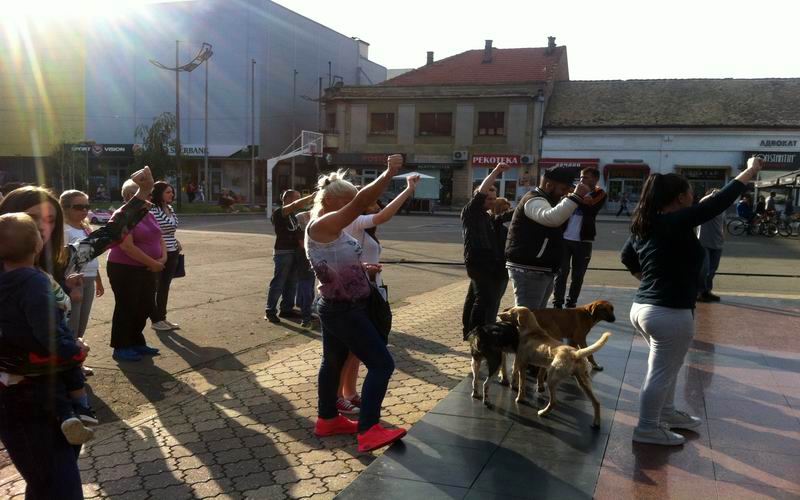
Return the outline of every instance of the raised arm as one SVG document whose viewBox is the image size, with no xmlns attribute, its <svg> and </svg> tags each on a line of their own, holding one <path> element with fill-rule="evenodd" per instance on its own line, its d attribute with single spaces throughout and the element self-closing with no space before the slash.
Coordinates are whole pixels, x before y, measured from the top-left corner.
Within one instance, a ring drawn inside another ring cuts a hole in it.
<svg viewBox="0 0 800 500">
<path fill-rule="evenodd" d="M 314 198 L 317 193 L 312 193 L 289 204 L 283 207 L 282 208 L 282 214 L 285 216 L 296 213 L 306 208 L 313 203 Z"/>
<path fill-rule="evenodd" d="M 141 170 L 136 172 L 130 177 L 139 187 L 136 195 L 119 210 L 106 225 L 96 230 L 83 239 L 68 246 L 69 258 L 66 269 L 65 276 L 79 273 L 86 264 L 103 253 L 111 246 L 121 240 L 125 234 L 143 219 L 149 211 L 149 198 L 153 188 L 154 181 L 150 168 L 146 166 Z"/>
<path fill-rule="evenodd" d="M 734 203 L 737 198 L 745 192 L 747 183 L 757 176 L 763 166 L 763 162 L 760 158 L 752 157 L 747 162 L 748 167 L 734 179 L 724 186 L 719 192 L 712 196 L 704 199 L 696 205 L 674 212 L 673 220 L 681 224 L 686 224 L 693 227 L 700 225 L 714 218 Z"/>
<path fill-rule="evenodd" d="M 341 209 L 328 213 L 311 223 L 308 230 L 312 239 L 321 242 L 329 242 L 338 238 L 341 231 L 345 228 L 377 201 L 379 197 L 385 190 L 394 175 L 399 171 L 403 164 L 403 155 L 395 154 L 387 157 L 387 169 L 374 181 L 360 190 L 352 200 Z"/>
<path fill-rule="evenodd" d="M 407 187 L 399 194 L 384 208 L 373 217 L 373 223 L 376 225 L 380 225 L 389 221 L 400 209 L 406 201 L 413 193 L 417 184 L 420 179 L 419 175 L 407 177 Z"/>
<path fill-rule="evenodd" d="M 479 192 L 483 194 L 488 194 L 490 189 L 493 187 L 496 180 L 503 172 L 510 170 L 511 167 L 505 163 L 501 162 L 495 167 L 483 181 L 479 187 Z"/>
</svg>

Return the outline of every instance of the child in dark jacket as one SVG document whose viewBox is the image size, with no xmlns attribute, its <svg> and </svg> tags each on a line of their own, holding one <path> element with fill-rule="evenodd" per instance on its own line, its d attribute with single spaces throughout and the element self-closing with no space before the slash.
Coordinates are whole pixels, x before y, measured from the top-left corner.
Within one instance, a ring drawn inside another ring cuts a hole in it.
<svg viewBox="0 0 800 500">
<path fill-rule="evenodd" d="M 89 406 L 80 365 L 90 349 L 83 342 L 74 338 L 66 323 L 65 315 L 69 308 L 69 299 L 49 275 L 35 267 L 34 261 L 43 246 L 37 224 L 25 213 L 11 213 L 0 216 L 0 260 L 4 269 L 0 274 L 0 347 L 0 384 L 9 385 L 13 382 L 25 383 L 25 378 L 54 374 L 55 383 L 55 409 L 61 421 L 61 429 L 69 443 L 77 445 L 92 439 L 94 432 L 83 424 L 99 422 Z"/>
</svg>

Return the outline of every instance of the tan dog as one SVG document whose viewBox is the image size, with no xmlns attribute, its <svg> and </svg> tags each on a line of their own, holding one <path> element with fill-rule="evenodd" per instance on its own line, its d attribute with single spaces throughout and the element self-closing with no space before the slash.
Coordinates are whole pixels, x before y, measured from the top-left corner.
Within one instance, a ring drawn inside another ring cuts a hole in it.
<svg viewBox="0 0 800 500">
<path fill-rule="evenodd" d="M 525 396 L 526 369 L 529 364 L 546 370 L 539 370 L 539 384 L 543 383 L 543 377 L 546 372 L 549 401 L 545 408 L 537 412 L 541 416 L 546 416 L 555 408 L 557 401 L 556 391 L 559 384 L 571 376 L 575 377 L 582 390 L 592 402 L 594 413 L 592 428 L 600 427 L 600 404 L 593 393 L 589 373 L 592 367 L 586 359 L 589 355 L 599 350 L 609 339 L 611 332 L 604 332 L 599 340 L 587 348 L 577 349 L 559 342 L 546 333 L 530 310 L 524 307 L 514 307 L 500 314 L 500 319 L 515 324 L 519 330 L 519 342 L 512 372 L 512 380 L 518 381 L 518 393 L 516 401 L 521 402 Z"/>
<path fill-rule="evenodd" d="M 538 324 L 552 337 L 557 340 L 569 339 L 568 344 L 577 348 L 587 348 L 587 337 L 592 328 L 601 321 L 615 322 L 614 306 L 610 302 L 603 300 L 598 300 L 576 308 L 560 309 L 539 309 L 532 311 Z M 600 371 L 604 368 L 597 364 L 593 357 L 590 353 L 588 360 L 596 371 Z"/>
</svg>

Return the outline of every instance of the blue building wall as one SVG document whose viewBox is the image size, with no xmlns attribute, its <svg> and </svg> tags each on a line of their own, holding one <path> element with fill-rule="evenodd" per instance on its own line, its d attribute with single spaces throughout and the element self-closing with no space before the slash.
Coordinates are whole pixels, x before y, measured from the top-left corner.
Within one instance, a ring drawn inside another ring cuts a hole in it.
<svg viewBox="0 0 800 500">
<path fill-rule="evenodd" d="M 202 42 L 212 43 L 214 53 L 209 68 L 209 145 L 245 145 L 250 143 L 250 111 L 251 59 L 256 59 L 256 142 L 261 144 L 261 157 L 265 158 L 281 152 L 291 141 L 293 70 L 298 70 L 295 106 L 295 129 L 317 130 L 318 104 L 300 97 L 317 98 L 320 76 L 325 88 L 329 82 L 327 61 L 331 61 L 332 73 L 341 77 L 347 85 L 378 83 L 386 78 L 386 68 L 359 56 L 359 42 L 267 0 L 196 0 L 192 1 L 148 5 L 125 19 L 113 23 L 94 21 L 87 34 L 87 70 L 86 87 L 87 139 L 102 143 L 135 143 L 134 130 L 139 124 L 148 123 L 159 113 L 175 111 L 174 73 L 155 68 L 148 60 L 153 59 L 172 67 L 175 63 L 175 40 L 180 39 L 180 62 L 185 65 L 199 50 Z M 203 144 L 205 67 L 200 66 L 191 73 L 181 73 L 181 132 L 183 144 Z"/>
</svg>

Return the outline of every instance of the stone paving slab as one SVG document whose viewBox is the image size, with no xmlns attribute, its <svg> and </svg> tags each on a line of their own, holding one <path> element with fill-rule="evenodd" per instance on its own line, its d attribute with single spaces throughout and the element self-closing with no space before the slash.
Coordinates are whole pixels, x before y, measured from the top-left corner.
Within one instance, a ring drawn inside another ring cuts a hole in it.
<svg viewBox="0 0 800 500">
<path fill-rule="evenodd" d="M 134 419 L 99 428 L 99 437 L 85 447 L 80 460 L 85 498 L 147 498 L 167 496 L 175 498 L 332 498 L 356 478 L 378 454 L 359 454 L 353 436 L 318 439 L 313 435 L 317 398 L 317 376 L 321 351 L 320 341 L 280 351 L 285 356 L 249 367 L 239 378 L 219 386 L 208 384 L 202 392 L 176 378 L 174 391 L 183 391 L 185 398 L 165 408 L 158 405 Z M 467 283 L 461 282 L 409 299 L 409 305 L 396 309 L 390 348 L 397 364 L 384 404 L 383 421 L 391 425 L 409 427 L 419 420 L 460 381 L 469 364 L 467 347 L 461 339 L 460 326 L 451 321 L 459 315 Z M 22 498 L 25 483 L 17 476 L 0 484 L 1 498 Z"/>
</svg>

